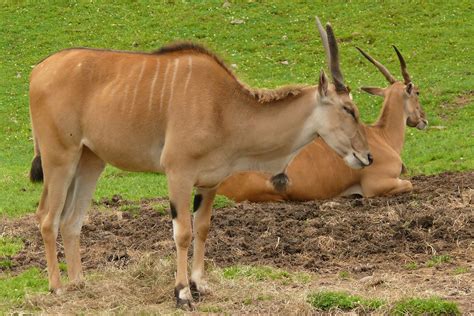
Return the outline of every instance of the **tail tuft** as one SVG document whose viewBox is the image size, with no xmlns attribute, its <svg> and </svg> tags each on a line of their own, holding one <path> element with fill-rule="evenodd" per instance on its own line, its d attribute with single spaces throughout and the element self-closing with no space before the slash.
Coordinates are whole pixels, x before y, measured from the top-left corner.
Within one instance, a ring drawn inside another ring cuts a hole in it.
<svg viewBox="0 0 474 316">
<path fill-rule="evenodd" d="M 41 156 L 35 156 L 35 158 L 33 159 L 30 171 L 30 181 L 34 183 L 39 182 L 43 182 L 43 171 L 41 161 Z"/>
</svg>

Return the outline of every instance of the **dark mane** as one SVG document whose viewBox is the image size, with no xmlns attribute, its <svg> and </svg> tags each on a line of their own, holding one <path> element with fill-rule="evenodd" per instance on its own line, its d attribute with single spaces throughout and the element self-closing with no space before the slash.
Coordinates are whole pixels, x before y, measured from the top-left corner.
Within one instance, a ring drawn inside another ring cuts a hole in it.
<svg viewBox="0 0 474 316">
<path fill-rule="evenodd" d="M 186 51 L 190 50 L 195 52 L 200 53 L 206 54 L 215 57 L 213 53 L 203 46 L 199 44 L 191 42 L 176 42 L 162 47 L 157 50 L 152 52 L 152 54 L 164 54 L 168 53 Z"/>
<path fill-rule="evenodd" d="M 275 89 L 255 89 L 248 86 L 239 80 L 232 71 L 225 63 L 225 62 L 212 52 L 203 46 L 192 42 L 178 42 L 164 46 L 151 53 L 155 55 L 162 55 L 172 53 L 181 52 L 185 53 L 188 52 L 207 55 L 220 65 L 233 79 L 237 81 L 244 93 L 255 99 L 260 103 L 267 103 L 284 99 L 288 97 L 299 95 L 306 86 L 302 85 L 294 85 L 286 86 Z"/>
</svg>

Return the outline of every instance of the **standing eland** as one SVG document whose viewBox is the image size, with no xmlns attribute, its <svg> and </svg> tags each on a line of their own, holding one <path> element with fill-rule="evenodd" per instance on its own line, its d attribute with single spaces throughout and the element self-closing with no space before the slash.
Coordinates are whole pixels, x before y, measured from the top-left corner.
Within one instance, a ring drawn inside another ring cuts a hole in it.
<svg viewBox="0 0 474 316">
<path fill-rule="evenodd" d="M 56 245 L 58 231 L 62 235 L 70 283 L 81 281 L 80 231 L 98 179 L 107 163 L 127 171 L 162 172 L 167 176 L 173 232 L 177 253 L 177 266 L 175 293 L 178 307 L 192 308 L 192 294 L 205 294 L 208 288 L 203 278 L 205 243 L 210 225 L 211 209 L 218 185 L 234 171 L 261 170 L 276 174 L 275 182 L 284 182 L 284 170 L 298 151 L 319 135 L 353 168 L 368 166 L 372 161 L 364 130 L 358 118 L 358 111 L 343 80 L 339 65 L 337 44 L 332 28 L 328 23 L 325 31 L 320 28 L 334 83 L 329 83 L 325 73 L 321 71 L 318 86 L 289 86 L 273 90 L 253 89 L 240 82 L 218 57 L 199 45 L 184 43 L 167 46 L 153 53 L 145 53 L 79 48 L 67 49 L 54 54 L 42 61 L 33 69 L 30 80 L 30 111 L 35 149 L 30 176 L 33 181 L 45 181 L 36 215 L 45 246 L 50 290 L 61 293 L 61 286 Z M 188 282 L 188 251 L 194 231 L 194 247 L 191 278 Z M 193 186 L 197 189 L 194 201 L 194 219 L 192 224 L 189 208 Z"/>
</svg>

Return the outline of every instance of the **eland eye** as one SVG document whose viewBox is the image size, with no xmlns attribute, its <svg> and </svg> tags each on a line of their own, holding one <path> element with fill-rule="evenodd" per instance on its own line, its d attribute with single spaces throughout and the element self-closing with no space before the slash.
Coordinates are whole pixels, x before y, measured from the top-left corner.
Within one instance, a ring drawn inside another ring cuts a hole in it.
<svg viewBox="0 0 474 316">
<path fill-rule="evenodd" d="M 356 119 L 354 110 L 351 108 L 344 106 L 343 109 L 355 119 Z"/>
<path fill-rule="evenodd" d="M 416 91 L 416 95 L 419 96 L 420 95 L 419 91 Z"/>
</svg>

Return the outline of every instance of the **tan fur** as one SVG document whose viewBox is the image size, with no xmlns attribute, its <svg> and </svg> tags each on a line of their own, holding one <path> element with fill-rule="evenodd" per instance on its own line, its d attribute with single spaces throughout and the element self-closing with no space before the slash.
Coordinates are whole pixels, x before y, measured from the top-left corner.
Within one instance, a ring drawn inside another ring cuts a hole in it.
<svg viewBox="0 0 474 316">
<path fill-rule="evenodd" d="M 403 166 L 400 156 L 403 147 L 405 131 L 405 125 L 425 127 L 427 123 L 424 113 L 418 101 L 418 89 L 414 87 L 412 93 L 408 95 L 406 91 L 407 85 L 396 81 L 387 88 L 363 88 L 367 91 L 384 97 L 384 102 L 379 118 L 373 126 L 364 126 L 374 162 L 371 166 L 360 170 L 355 170 L 348 168 L 341 158 L 336 155 L 323 140 L 317 139 L 305 147 L 290 164 L 287 171 L 290 183 L 285 193 L 278 192 L 272 185 L 268 174 L 253 172 L 243 172 L 234 175 L 225 180 L 218 190 L 218 194 L 224 195 L 236 201 L 270 201 L 328 199 L 343 195 L 360 194 L 367 197 L 383 195 L 389 195 L 412 191 L 412 184 L 407 180 L 399 179 Z"/>
<path fill-rule="evenodd" d="M 195 53 L 207 55 L 219 64 L 235 81 L 239 83 L 240 87 L 243 92 L 256 99 L 260 103 L 264 104 L 282 100 L 288 97 L 296 96 L 302 93 L 303 89 L 307 87 L 306 85 L 291 85 L 282 87 L 275 89 L 254 89 L 241 82 L 227 65 L 215 54 L 204 47 L 195 43 L 189 42 L 178 42 L 164 47 L 153 53 L 156 54 L 164 54 L 172 52 L 178 52 L 195 54 Z"/>
<path fill-rule="evenodd" d="M 37 212 L 46 252 L 50 288 L 58 293 L 61 289 L 56 250 L 56 239 L 60 228 L 63 238 L 70 282 L 81 281 L 79 238 L 83 220 L 98 178 L 107 162 L 123 170 L 166 173 L 173 220 L 173 234 L 177 251 L 177 268 L 175 294 L 178 305 L 191 307 L 192 300 L 187 273 L 188 251 L 194 231 L 194 254 L 191 282 L 202 293 L 207 291 L 204 279 L 204 247 L 209 227 L 212 203 L 217 187 L 222 180 L 235 171 L 262 170 L 272 173 L 281 173 L 300 149 L 320 134 L 352 167 L 362 167 L 370 164 L 367 141 L 358 120 L 345 113 L 343 106 L 357 113 L 357 108 L 346 94 L 336 93 L 333 85 L 329 85 L 325 73 L 320 75 L 320 86 L 290 87 L 273 90 L 257 90 L 245 87 L 215 55 L 195 44 L 179 44 L 151 54 L 88 49 L 68 49 L 50 56 L 35 67 L 30 78 L 30 112 L 35 143 L 36 166 L 40 160 L 44 175 L 44 188 Z M 197 207 L 193 225 L 189 213 L 190 197 L 194 186 L 202 197 L 202 202 Z"/>
</svg>

